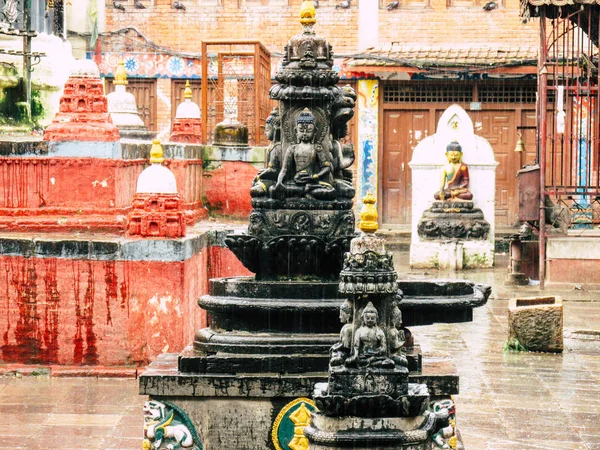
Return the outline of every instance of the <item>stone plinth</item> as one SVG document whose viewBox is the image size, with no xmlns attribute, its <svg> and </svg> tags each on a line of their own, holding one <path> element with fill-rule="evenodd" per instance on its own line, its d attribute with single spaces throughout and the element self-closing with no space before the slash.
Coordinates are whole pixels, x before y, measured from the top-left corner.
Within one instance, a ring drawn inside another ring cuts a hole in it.
<svg viewBox="0 0 600 450">
<path fill-rule="evenodd" d="M 187 144 L 202 144 L 202 120 L 199 118 L 175 118 L 172 123 L 172 132 L 169 141 Z"/>
<path fill-rule="evenodd" d="M 132 210 L 129 214 L 127 228 L 129 235 L 136 235 L 144 237 L 167 237 L 172 238 L 185 236 L 186 230 L 185 218 L 184 214 L 180 209 L 180 196 L 176 194 L 148 193 L 135 193 L 132 204 Z"/>
<path fill-rule="evenodd" d="M 338 450 L 342 448 L 350 448 L 354 450 L 381 449 L 432 450 L 432 446 L 429 436 L 438 420 L 434 414 L 427 413 L 413 417 L 383 417 L 379 418 L 347 417 L 330 417 L 317 413 L 313 413 L 311 425 L 305 428 L 304 432 L 310 440 L 309 450 Z"/>
<path fill-rule="evenodd" d="M 196 329 L 206 324 L 206 314 L 195 306 L 197 299 L 205 293 L 209 278 L 216 275 L 228 276 L 245 270 L 218 239 L 217 233 L 190 233 L 181 239 L 135 239 L 103 233 L 88 234 L 25 232 L 16 233 L 5 233 L 0 236 L 0 263 L 5 276 L 0 279 L 0 290 L 4 293 L 0 308 L 1 317 L 0 332 L 4 338 L 2 349 L 3 360 L 19 366 L 38 364 L 49 366 L 78 366 L 82 372 L 123 367 L 134 368 L 146 365 L 162 352 L 183 350 Z"/>
<path fill-rule="evenodd" d="M 225 374 L 182 373 L 178 368 L 179 354 L 167 353 L 156 358 L 140 376 L 140 395 L 150 395 L 152 400 L 165 401 L 176 405 L 186 412 L 198 433 L 204 448 L 224 450 L 262 450 L 271 448 L 276 415 L 290 402 L 300 397 L 311 397 L 315 384 L 327 381 L 327 372 L 279 374 L 273 372 Z M 455 367 L 448 358 L 434 357 L 438 362 L 425 363 L 421 372 L 409 374 L 409 383 L 428 384 L 430 398 L 447 398 L 458 393 L 458 378 Z M 280 441 L 282 447 L 290 443 L 291 434 L 286 441 Z M 226 422 L 236 426 L 222 426 Z M 291 422 L 281 425 L 294 426 Z"/>
<path fill-rule="evenodd" d="M 508 312 L 509 332 L 509 343 L 517 341 L 522 346 L 529 351 L 550 352 L 563 352 L 563 309 L 562 298 L 558 296 L 549 296 L 547 297 L 536 297 L 512 298 L 509 302 Z"/>
</svg>

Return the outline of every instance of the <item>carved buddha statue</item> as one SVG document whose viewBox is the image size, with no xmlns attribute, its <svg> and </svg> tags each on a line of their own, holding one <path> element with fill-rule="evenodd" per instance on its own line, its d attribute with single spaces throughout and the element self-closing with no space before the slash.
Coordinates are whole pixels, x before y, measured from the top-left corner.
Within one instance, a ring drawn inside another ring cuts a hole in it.
<svg viewBox="0 0 600 450">
<path fill-rule="evenodd" d="M 333 345 L 331 349 L 331 353 L 330 366 L 338 366 L 344 363 L 346 359 L 350 356 L 352 341 L 353 326 L 352 324 L 353 308 L 351 303 L 347 300 L 340 306 L 340 320 L 344 325 L 341 330 L 339 342 Z"/>
<path fill-rule="evenodd" d="M 262 197 L 268 195 L 270 188 L 275 185 L 282 165 L 281 126 L 281 121 L 278 108 L 274 108 L 266 120 L 265 131 L 266 138 L 271 142 L 267 151 L 267 167 L 259 172 L 255 178 L 250 193 L 252 197 Z"/>
<path fill-rule="evenodd" d="M 405 337 L 404 332 L 402 329 L 402 314 L 397 304 L 395 304 L 392 310 L 391 319 L 391 326 L 388 331 L 388 342 L 390 357 L 395 363 L 401 366 L 408 367 L 408 362 L 406 356 L 402 353 L 402 348 L 405 342 Z"/>
<path fill-rule="evenodd" d="M 446 147 L 446 156 L 448 160 L 448 164 L 443 168 L 441 178 L 440 190 L 433 195 L 436 200 L 446 200 L 451 201 L 456 199 L 463 200 L 472 200 L 473 194 L 468 190 L 469 180 L 469 173 L 468 166 L 462 162 L 462 148 L 457 141 L 453 141 Z"/>
<path fill-rule="evenodd" d="M 346 366 L 372 367 L 393 368 L 395 364 L 391 359 L 387 358 L 387 345 L 385 333 L 378 325 L 378 311 L 370 301 L 365 307 L 362 313 L 362 326 L 355 331 L 353 346 L 353 355 L 346 360 Z"/>
<path fill-rule="evenodd" d="M 316 120 L 313 114 L 306 107 L 298 116 L 296 120 L 296 126 L 297 144 L 290 145 L 286 150 L 283 163 L 274 189 L 277 196 L 311 198 L 323 200 L 330 200 L 335 198 L 336 193 L 333 183 L 333 177 L 332 173 L 333 167 L 331 153 L 324 148 L 320 143 L 314 143 Z"/>
</svg>

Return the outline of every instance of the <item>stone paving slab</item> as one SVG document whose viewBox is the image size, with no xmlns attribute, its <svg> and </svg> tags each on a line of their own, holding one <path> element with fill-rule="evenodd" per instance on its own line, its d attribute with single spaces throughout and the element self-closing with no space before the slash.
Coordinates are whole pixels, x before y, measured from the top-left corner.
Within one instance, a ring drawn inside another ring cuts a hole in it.
<svg viewBox="0 0 600 450">
<path fill-rule="evenodd" d="M 474 310 L 474 322 L 459 324 L 440 324 L 412 328 L 426 355 L 447 353 L 451 358 L 460 376 L 460 394 L 456 396 L 458 425 L 467 450 L 600 450 L 600 310 L 600 297 L 583 301 L 565 296 L 564 312 L 565 350 L 563 354 L 532 353 L 504 353 L 503 346 L 508 334 L 507 322 L 508 294 L 505 299 L 493 294 L 487 305 Z M 141 449 L 143 421 L 142 410 L 145 397 L 138 394 L 138 380 L 131 378 L 66 378 L 52 377 L 48 374 L 17 377 L 8 370 L 0 380 L 0 413 L 9 425 L 0 434 L 0 449 L 19 450 L 23 449 L 92 450 L 106 449 L 137 450 Z M 493 271 L 470 271 L 460 275 L 465 278 L 494 285 L 503 282 L 506 264 L 498 264 Z M 552 295 L 557 294 L 548 288 L 546 292 Z"/>
</svg>

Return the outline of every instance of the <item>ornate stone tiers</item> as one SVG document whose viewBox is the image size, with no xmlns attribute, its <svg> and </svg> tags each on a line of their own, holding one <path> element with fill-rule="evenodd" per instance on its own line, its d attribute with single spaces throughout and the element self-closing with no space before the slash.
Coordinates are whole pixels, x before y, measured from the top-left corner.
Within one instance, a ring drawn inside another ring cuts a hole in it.
<svg viewBox="0 0 600 450">
<path fill-rule="evenodd" d="M 423 240 L 441 240 L 454 239 L 487 240 L 490 229 L 490 225 L 485 219 L 482 210 L 478 208 L 474 208 L 472 201 L 435 201 L 429 209 L 425 210 L 417 226 L 419 237 Z"/>
<path fill-rule="evenodd" d="M 429 409 L 430 398 L 427 384 L 409 384 L 409 372 L 406 351 L 411 346 L 402 327 L 402 316 L 399 306 L 400 300 L 396 294 L 398 289 L 391 255 L 385 251 L 384 241 L 372 234 L 377 228 L 374 198 L 367 196 L 359 227 L 366 233 L 352 240 L 350 252 L 345 255 L 344 266 L 340 276 L 340 293 L 349 296 L 340 309 L 340 318 L 345 324 L 340 332 L 339 342 L 332 345 L 328 383 L 316 383 L 313 395 L 317 409 L 312 415 L 311 424 L 303 430 L 310 443 L 309 448 L 321 450 L 337 448 L 367 448 L 432 449 L 432 436 L 449 423 L 447 410 L 438 415 Z"/>
<path fill-rule="evenodd" d="M 315 281 L 311 283 L 287 281 L 263 283 L 248 276 L 222 279 L 211 279 L 210 284 L 211 295 L 202 297 L 197 303 L 209 313 L 211 327 L 199 330 L 196 334 L 193 345 L 179 358 L 179 369 L 183 372 L 210 373 L 259 373 L 263 372 L 290 373 L 324 371 L 328 362 L 328 350 L 337 338 L 337 328 L 336 318 L 341 300 L 338 296 L 336 283 Z"/>
</svg>

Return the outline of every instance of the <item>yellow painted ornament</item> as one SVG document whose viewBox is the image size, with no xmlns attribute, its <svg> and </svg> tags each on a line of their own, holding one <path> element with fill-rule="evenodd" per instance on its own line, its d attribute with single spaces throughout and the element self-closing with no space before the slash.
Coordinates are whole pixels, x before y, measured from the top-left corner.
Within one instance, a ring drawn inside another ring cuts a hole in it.
<svg viewBox="0 0 600 450">
<path fill-rule="evenodd" d="M 310 25 L 316 23 L 316 12 L 313 0 L 303 0 L 301 7 L 300 15 L 301 17 L 300 21 L 302 25 Z"/>
<path fill-rule="evenodd" d="M 126 70 L 124 66 L 124 62 L 122 58 L 120 59 L 119 59 L 117 67 L 115 73 L 115 77 L 113 83 L 115 85 L 127 85 L 128 83 Z"/>
<path fill-rule="evenodd" d="M 184 99 L 191 99 L 192 97 L 192 91 L 189 80 L 186 80 L 186 83 L 184 91 Z"/>
<path fill-rule="evenodd" d="M 363 199 L 363 207 L 361 211 L 360 218 L 359 226 L 360 230 L 366 233 L 375 233 L 378 229 L 378 215 L 377 210 L 375 206 L 376 200 L 372 194 L 368 193 Z"/>
<path fill-rule="evenodd" d="M 153 140 L 153 141 L 150 153 L 150 162 L 153 163 L 162 163 L 164 160 L 163 155 L 163 151 L 160 140 L 158 139 Z"/>
</svg>

